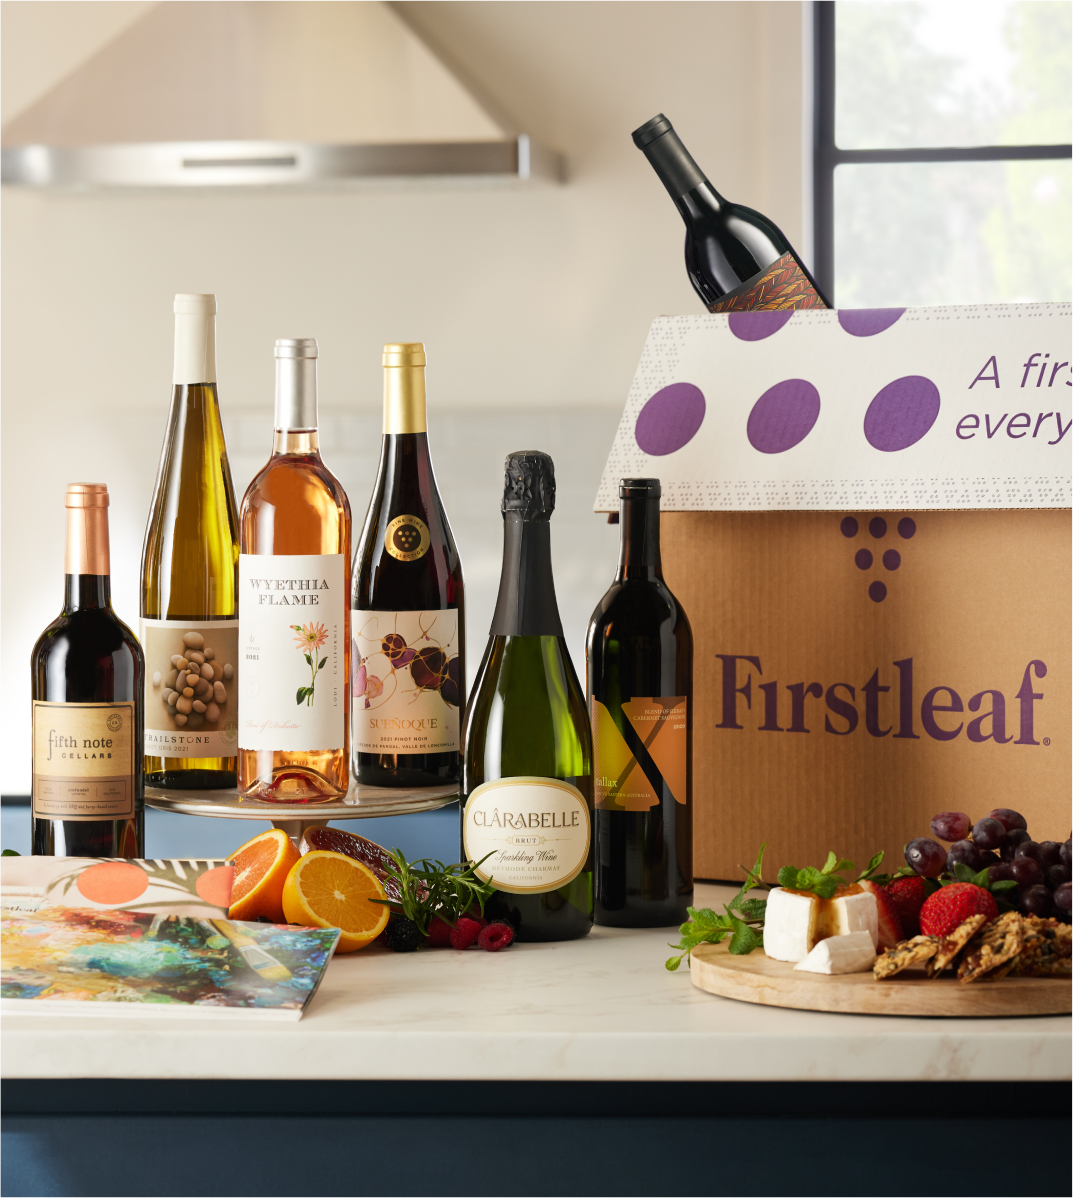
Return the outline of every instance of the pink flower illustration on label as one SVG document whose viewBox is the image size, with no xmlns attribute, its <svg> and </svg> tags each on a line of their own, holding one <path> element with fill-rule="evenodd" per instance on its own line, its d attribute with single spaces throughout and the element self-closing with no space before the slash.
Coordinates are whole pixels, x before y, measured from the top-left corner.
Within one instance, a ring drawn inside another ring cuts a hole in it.
<svg viewBox="0 0 1073 1198">
<path fill-rule="evenodd" d="M 304 702 L 307 707 L 311 707 L 313 702 L 316 678 L 319 671 L 327 663 L 328 657 L 317 660 L 317 652 L 327 641 L 327 630 L 325 626 L 311 621 L 305 625 L 291 625 L 291 629 L 299 635 L 295 638 L 297 645 L 303 652 L 304 659 L 311 669 L 310 685 L 298 687 L 295 704 L 300 705 Z"/>
</svg>

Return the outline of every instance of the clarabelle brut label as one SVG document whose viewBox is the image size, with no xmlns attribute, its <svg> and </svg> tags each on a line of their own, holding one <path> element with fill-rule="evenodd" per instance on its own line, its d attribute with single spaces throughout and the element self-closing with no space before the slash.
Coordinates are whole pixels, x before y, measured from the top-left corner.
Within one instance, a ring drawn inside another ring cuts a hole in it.
<svg viewBox="0 0 1073 1198">
<path fill-rule="evenodd" d="M 305 752 L 342 749 L 345 740 L 346 620 L 349 599 L 344 590 L 345 565 L 343 555 L 239 555 L 239 745 L 240 749 Z"/>
<path fill-rule="evenodd" d="M 591 831 L 589 813 L 584 797 L 577 788 L 563 780 L 517 775 L 478 785 L 469 795 L 464 811 L 463 845 L 467 860 L 478 861 L 488 856 L 476 873 L 483 880 L 492 879 L 496 888 L 509 893 L 537 893 L 555 890 L 579 875 L 588 858 Z"/>
<path fill-rule="evenodd" d="M 147 756 L 190 759 L 228 758 L 236 755 L 238 724 L 238 620 L 180 621 L 142 618 L 140 638 L 146 658 L 144 751 Z"/>
<path fill-rule="evenodd" d="M 438 753 L 459 749 L 459 706 L 458 611 L 450 609 L 429 611 L 354 611 L 352 616 L 353 746 L 357 751 L 390 754 Z"/>
<path fill-rule="evenodd" d="M 33 733 L 33 780 L 32 811 L 35 818 L 81 821 L 109 820 L 133 817 L 135 805 L 135 715 L 133 703 L 55 703 L 34 700 L 32 707 Z"/>
</svg>

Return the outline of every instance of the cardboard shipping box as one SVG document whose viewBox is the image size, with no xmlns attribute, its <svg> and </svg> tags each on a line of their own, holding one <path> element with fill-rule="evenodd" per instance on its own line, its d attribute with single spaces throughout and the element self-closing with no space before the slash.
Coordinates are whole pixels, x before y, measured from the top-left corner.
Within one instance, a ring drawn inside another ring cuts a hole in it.
<svg viewBox="0 0 1073 1198">
<path fill-rule="evenodd" d="M 664 574 L 689 615 L 695 639 L 693 734 L 694 866 L 697 878 L 736 879 L 766 840 L 771 877 L 780 865 L 821 864 L 830 848 L 863 864 L 880 847 L 891 869 L 901 864 L 905 841 L 929 833 L 929 819 L 940 810 L 963 810 L 976 820 L 997 805 L 1021 810 L 1035 839 L 1066 840 L 1071 824 L 1071 409 L 1069 304 L 1023 305 L 899 310 L 769 312 L 659 318 L 652 326 L 596 500 L 596 511 L 616 511 L 619 477 L 660 477 Z"/>
</svg>

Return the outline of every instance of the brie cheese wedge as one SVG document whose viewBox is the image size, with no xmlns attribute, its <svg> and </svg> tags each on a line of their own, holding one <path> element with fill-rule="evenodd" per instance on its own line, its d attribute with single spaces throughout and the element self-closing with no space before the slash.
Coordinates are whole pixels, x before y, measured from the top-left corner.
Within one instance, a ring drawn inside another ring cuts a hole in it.
<svg viewBox="0 0 1073 1198">
<path fill-rule="evenodd" d="M 830 899 L 821 899 L 814 894 L 779 888 L 772 889 L 768 896 L 763 933 L 765 954 L 773 959 L 790 962 L 801 962 L 816 945 L 831 937 L 842 937 L 855 933 L 866 933 L 869 937 L 874 951 L 878 943 L 878 909 L 875 896 L 862 889 Z"/>
<path fill-rule="evenodd" d="M 803 971 L 829 975 L 854 973 L 871 969 L 876 957 L 875 946 L 868 931 L 855 931 L 850 933 L 834 936 L 820 941 L 805 958 L 794 966 L 795 971 Z"/>
</svg>

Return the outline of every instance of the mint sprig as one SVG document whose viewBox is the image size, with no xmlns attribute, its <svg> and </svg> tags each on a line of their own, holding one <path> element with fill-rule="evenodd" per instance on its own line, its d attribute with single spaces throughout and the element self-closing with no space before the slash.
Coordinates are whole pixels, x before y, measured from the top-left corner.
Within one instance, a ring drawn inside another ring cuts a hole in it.
<svg viewBox="0 0 1073 1198">
<path fill-rule="evenodd" d="M 853 871 L 856 865 L 850 860 L 840 858 L 831 850 L 824 865 L 821 869 L 809 866 L 799 869 L 792 866 L 786 866 L 780 869 L 777 876 L 779 885 L 784 888 L 814 893 L 821 898 L 827 899 L 833 897 L 840 886 L 849 884 L 839 871 Z"/>
<path fill-rule="evenodd" d="M 737 956 L 747 954 L 763 944 L 762 929 L 767 900 L 745 897 L 755 888 L 768 888 L 761 878 L 762 859 L 766 846 L 766 842 L 761 845 L 754 868 L 746 870 L 746 879 L 738 893 L 730 902 L 724 905 L 724 914 L 719 914 L 708 908 L 687 908 L 691 919 L 680 927 L 681 942 L 669 945 L 680 952 L 666 960 L 665 966 L 668 971 L 676 971 L 684 958 L 696 947 L 703 943 L 719 944 L 729 936 L 729 951 Z"/>
</svg>

